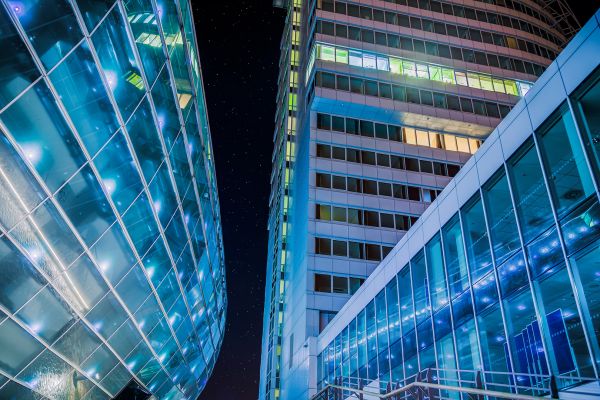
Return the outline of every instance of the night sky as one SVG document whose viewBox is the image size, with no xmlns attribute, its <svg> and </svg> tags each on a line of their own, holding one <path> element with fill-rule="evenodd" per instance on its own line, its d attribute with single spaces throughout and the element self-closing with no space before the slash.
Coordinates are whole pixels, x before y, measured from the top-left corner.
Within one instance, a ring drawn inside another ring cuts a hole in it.
<svg viewBox="0 0 600 400">
<path fill-rule="evenodd" d="M 280 40 L 285 18 L 284 10 L 272 8 L 271 0 L 192 0 L 215 156 L 223 226 L 229 304 L 225 337 L 216 368 L 199 400 L 257 400 L 258 388 L 267 247 L 267 228 L 269 187 Z M 600 0 L 570 0 L 572 6 L 581 23 L 586 23 L 600 4 Z"/>
</svg>

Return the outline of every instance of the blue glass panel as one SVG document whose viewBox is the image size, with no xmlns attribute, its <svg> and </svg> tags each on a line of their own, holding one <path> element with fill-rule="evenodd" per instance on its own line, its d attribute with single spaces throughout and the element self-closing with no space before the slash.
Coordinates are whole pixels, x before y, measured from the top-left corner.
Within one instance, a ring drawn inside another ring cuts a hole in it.
<svg viewBox="0 0 600 400">
<path fill-rule="evenodd" d="M 133 204 L 123 217 L 123 221 L 132 239 L 137 250 L 140 255 L 145 254 L 156 239 L 159 233 L 156 223 L 153 217 L 149 202 L 146 195 L 142 194 Z"/>
<path fill-rule="evenodd" d="M 11 21 L 9 16 L 6 12 L 4 7 L 0 7 L 0 48 L 4 50 L 0 53 L 0 110 L 4 107 L 36 79 L 41 75 L 35 65 L 30 54 Z"/>
<path fill-rule="evenodd" d="M 458 215 L 455 215 L 442 229 L 444 247 L 445 263 L 447 270 L 451 298 L 453 298 L 463 292 L 469 286 L 468 277 L 468 273 L 465 254 L 463 245 L 462 232 L 460 227 Z"/>
<path fill-rule="evenodd" d="M 118 122 L 86 41 L 83 43 L 51 72 L 50 78 L 81 139 L 89 152 L 92 156 L 107 142 L 110 137 L 118 128 Z"/>
<path fill-rule="evenodd" d="M 465 242 L 472 282 L 476 282 L 491 269 L 492 265 L 489 242 L 483 208 L 480 196 L 477 192 L 469 201 L 468 204 L 463 207 L 461 211 L 463 223 L 463 230 L 465 233 Z"/>
<path fill-rule="evenodd" d="M 505 261 L 512 253 L 520 249 L 520 241 L 515 227 L 516 219 L 509 190 L 508 183 L 504 170 L 501 170 L 484 185 L 483 190 L 483 196 L 487 213 L 486 212 L 492 243 L 492 248 L 496 263 L 498 265 Z"/>
<path fill-rule="evenodd" d="M 21 0 L 17 3 L 13 3 L 11 9 L 23 27 L 37 54 L 46 68 L 50 69 L 71 50 L 74 46 L 83 36 L 71 7 L 66 0 L 57 0 L 50 2 L 31 0 Z"/>
<path fill-rule="evenodd" d="M 157 287 L 167 274 L 171 268 L 171 263 L 163 241 L 158 239 L 146 256 L 144 256 L 143 261 L 145 269 L 153 284 Z"/>
<path fill-rule="evenodd" d="M 42 275 L 37 272 L 37 271 L 25 256 L 21 253 L 4 237 L 0 239 L 0 304 L 13 313 L 17 310 L 39 291 L 46 282 Z"/>
<path fill-rule="evenodd" d="M 523 235 L 525 244 L 548 228 L 553 221 L 552 212 L 537 153 L 532 141 L 528 140 L 517 153 L 512 156 L 508 162 L 510 178 L 518 217 Z"/>
<path fill-rule="evenodd" d="M 497 303 L 499 299 L 496 283 L 496 279 L 494 273 L 490 272 L 476 283 L 473 286 L 474 295 L 475 303 L 475 307 L 478 314 L 482 312 L 489 307 Z"/>
<path fill-rule="evenodd" d="M 46 350 L 38 357 L 20 374 L 18 378 L 26 383 L 37 392 L 50 398 L 70 398 L 76 391 L 76 387 L 77 383 L 72 380 L 73 368 L 49 350 Z"/>
<path fill-rule="evenodd" d="M 40 81 L 6 110 L 0 117 L 19 145 L 25 157 L 35 168 L 53 193 L 84 164 L 85 159 L 76 140 L 62 116 L 52 95 L 44 82 Z"/>
<path fill-rule="evenodd" d="M 90 249 L 93 256 L 97 264 L 111 284 L 116 285 L 131 268 L 136 262 L 136 258 L 127 241 L 122 229 L 119 224 L 114 224 Z"/>
<path fill-rule="evenodd" d="M 120 131 L 111 140 L 108 144 L 94 160 L 94 163 L 98 170 L 104 186 L 112 199 L 117 210 L 122 213 L 126 210 L 142 191 L 143 187 L 137 168 L 131 155 L 125 138 Z"/>
<path fill-rule="evenodd" d="M 512 257 L 499 267 L 498 268 L 498 272 L 500 284 L 501 296 L 506 297 L 515 291 L 528 286 L 528 278 L 524 258 L 522 252 L 519 252 Z"/>
<path fill-rule="evenodd" d="M 74 317 L 69 307 L 60 296 L 52 289 L 45 287 L 16 315 L 24 322 L 35 332 L 48 342 L 52 343 L 69 328 L 74 321 Z"/>
<path fill-rule="evenodd" d="M 144 94 L 144 84 L 134 57 L 126 31 L 123 19 L 116 6 L 94 33 L 92 39 L 96 50 L 107 82 L 115 97 L 124 119 L 127 120 Z"/>
<path fill-rule="evenodd" d="M 152 293 L 148 282 L 142 270 L 139 266 L 134 266 L 129 272 L 118 284 L 115 289 L 120 296 L 127 305 L 131 312 L 135 312 L 145 299 Z"/>
<path fill-rule="evenodd" d="M 87 29 L 91 32 L 96 26 L 101 19 L 106 15 L 108 11 L 112 6 L 116 0 L 76 0 L 77 4 L 85 22 Z"/>
<path fill-rule="evenodd" d="M 541 156 L 546 170 L 547 176 L 551 177 L 549 183 L 557 214 L 561 216 L 584 199 L 596 192 L 592 180 L 580 142 L 580 138 L 573 119 L 568 107 L 564 106 L 551 117 L 548 122 L 539 131 L 539 140 Z"/>
<path fill-rule="evenodd" d="M 427 281 L 426 269 L 424 255 L 421 250 L 411 261 L 411 268 L 412 282 L 414 297 L 414 303 L 416 319 L 416 323 L 418 324 L 426 318 L 430 317 L 431 313 L 431 306 L 429 298 L 429 287 Z"/>
<path fill-rule="evenodd" d="M 168 151 L 172 146 L 179 132 L 181 127 L 177 111 L 177 107 L 175 103 L 175 99 L 168 69 L 165 67 L 161 72 L 159 77 L 153 87 L 151 92 L 157 114 L 158 124 Z"/>
<path fill-rule="evenodd" d="M 556 227 L 553 224 L 550 229 L 543 233 L 533 240 L 526 246 L 528 262 L 533 276 L 536 276 L 541 274 L 553 266 L 564 261 L 562 250 L 558 236 Z"/>
<path fill-rule="evenodd" d="M 163 66 L 166 59 L 164 54 L 163 45 L 151 1 L 149 0 L 130 0 L 125 3 L 127 15 L 144 68 L 148 82 L 151 86 L 156 78 L 161 67 Z"/>
<path fill-rule="evenodd" d="M 172 217 L 177 207 L 177 201 L 173 189 L 173 187 L 169 172 L 166 163 L 163 163 L 153 180 L 149 185 L 150 192 L 152 197 L 154 209 L 158 215 L 160 222 L 164 228 Z"/>
<path fill-rule="evenodd" d="M 71 221 L 88 245 L 94 243 L 98 238 L 115 220 L 115 216 L 90 167 L 86 166 L 61 189 L 56 196 L 60 204 Z"/>
<path fill-rule="evenodd" d="M 425 249 L 427 262 L 427 272 L 429 289 L 431 296 L 431 301 L 434 311 L 448 304 L 448 298 L 446 286 L 446 279 L 444 266 L 442 256 L 442 248 L 440 240 L 440 235 L 438 234 L 427 244 Z"/>
<path fill-rule="evenodd" d="M 146 181 L 150 181 L 157 171 L 164 157 L 161 144 L 149 104 L 147 98 L 145 98 L 128 123 L 127 128 L 131 142 L 134 148 L 138 161 L 141 166 Z"/>
<path fill-rule="evenodd" d="M 568 254 L 573 254 L 578 250 L 597 240 L 600 235 L 600 206 L 597 199 L 593 198 L 576 208 L 573 212 L 566 216 L 560 221 L 563 237 Z"/>
<path fill-rule="evenodd" d="M 108 293 L 87 315 L 87 318 L 92 325 L 94 330 L 106 339 L 110 337 L 121 325 L 127 318 L 127 315 L 116 298 L 112 293 Z"/>
<path fill-rule="evenodd" d="M 0 367 L 4 371 L 14 376 L 20 371 L 43 350 L 43 346 L 28 333 L 18 325 L 12 319 L 6 319 L 0 325 L 0 348 L 2 348 L 2 358 L 0 358 Z"/>
<path fill-rule="evenodd" d="M 97 336 L 80 320 L 73 325 L 55 344 L 54 347 L 57 351 L 69 360 L 77 364 L 79 364 L 85 360 L 94 350 L 100 346 L 100 342 Z"/>
<path fill-rule="evenodd" d="M 84 371 L 90 376 L 92 376 L 98 380 L 101 380 L 117 365 L 118 361 L 110 351 L 103 345 L 94 351 L 90 356 L 81 366 Z"/>
</svg>

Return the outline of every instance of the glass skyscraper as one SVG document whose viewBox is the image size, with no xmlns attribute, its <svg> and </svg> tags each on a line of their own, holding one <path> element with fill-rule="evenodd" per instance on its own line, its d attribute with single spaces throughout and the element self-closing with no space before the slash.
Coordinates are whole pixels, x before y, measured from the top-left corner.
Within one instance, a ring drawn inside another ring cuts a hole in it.
<svg viewBox="0 0 600 400">
<path fill-rule="evenodd" d="M 259 400 L 303 400 L 316 389 L 316 338 L 429 206 L 498 125 L 548 67 L 579 27 L 564 1 L 504 0 L 459 2 L 454 0 L 393 0 L 378 1 L 342 0 L 276 0 L 274 5 L 287 8 L 287 19 L 282 38 L 270 202 L 269 237 Z"/>
<path fill-rule="evenodd" d="M 540 395 L 549 395 L 549 375 L 554 375 L 558 391 L 581 383 L 591 391 L 586 395 L 565 398 L 589 399 L 600 397 L 600 202 L 600 118 L 600 59 L 595 55 L 600 48 L 600 12 L 596 13 L 458 174 L 318 338 L 313 349 L 317 359 L 313 378 L 320 389 L 340 377 L 360 379 L 384 390 L 413 381 L 417 373 L 429 370 L 430 379 L 453 386 L 463 379 L 465 387 L 473 387 L 477 370 L 483 389 Z M 444 398 L 461 398 L 456 392 L 441 393 Z"/>
<path fill-rule="evenodd" d="M 51 0 L 0 0 L 0 254 L 0 399 L 100 399 L 119 398 L 196 399 L 213 369 L 223 338 L 227 302 L 219 205 L 210 135 L 190 1 L 184 0 Z"/>
</svg>

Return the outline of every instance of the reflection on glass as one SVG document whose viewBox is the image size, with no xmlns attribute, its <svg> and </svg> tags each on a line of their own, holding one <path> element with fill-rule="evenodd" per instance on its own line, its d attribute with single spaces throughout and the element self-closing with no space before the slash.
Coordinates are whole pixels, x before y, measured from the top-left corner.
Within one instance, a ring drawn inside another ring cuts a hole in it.
<svg viewBox="0 0 600 400">
<path fill-rule="evenodd" d="M 540 140 L 540 148 L 547 175 L 557 214 L 560 216 L 566 212 L 573 206 L 583 199 L 594 193 L 595 191 L 580 142 L 571 113 L 563 107 L 558 113 L 551 117 L 551 121 L 542 127 L 539 132 Z"/>
<path fill-rule="evenodd" d="M 549 226 L 552 222 L 552 211 L 550 205 L 539 162 L 538 156 L 531 140 L 528 140 L 515 155 L 512 156 L 508 162 L 509 168 L 509 172 L 517 213 L 525 243 L 537 236 Z"/>
<path fill-rule="evenodd" d="M 139 68 L 133 54 L 122 18 L 117 7 L 113 9 L 91 37 L 100 61 L 106 82 L 112 91 L 125 120 L 127 120 L 144 94 L 144 85 Z"/>
<path fill-rule="evenodd" d="M 50 73 L 50 78 L 77 131 L 88 151 L 92 156 L 104 145 L 109 138 L 118 128 L 118 122 L 86 41 L 84 42 Z"/>
<path fill-rule="evenodd" d="M 506 176 L 503 170 L 491 178 L 489 182 L 484 185 L 483 190 L 483 196 L 486 208 L 486 212 L 492 243 L 492 248 L 497 265 L 501 264 L 508 257 L 514 252 L 520 249 L 520 242 L 516 225 L 516 220 L 513 208 Z"/>
<path fill-rule="evenodd" d="M 583 93 L 578 93 L 575 105 L 578 116 L 579 125 L 583 135 L 584 142 L 592 163 L 596 176 L 596 181 L 600 175 L 600 80 L 597 76 L 596 79 L 591 81 L 589 85 L 585 87 Z"/>
<path fill-rule="evenodd" d="M 134 39 L 138 48 L 146 76 L 150 85 L 152 85 L 157 77 L 159 72 L 165 61 L 163 46 L 156 20 L 150 0 L 130 0 L 125 3 L 126 14 L 133 33 Z"/>
<path fill-rule="evenodd" d="M 57 193 L 56 197 L 63 209 L 88 245 L 94 243 L 100 236 L 115 220 L 115 216 L 111 209 L 105 196 L 90 167 L 86 166 Z"/>
<path fill-rule="evenodd" d="M 100 175 L 103 186 L 113 201 L 115 206 L 120 213 L 123 213 L 131 204 L 135 198 L 139 195 L 143 188 L 136 166 L 130 152 L 125 138 L 122 132 L 118 132 L 108 144 L 94 160 L 94 163 Z"/>
<path fill-rule="evenodd" d="M 0 55 L 0 110 L 4 107 L 19 94 L 40 75 L 34 63 L 32 58 L 14 26 L 12 24 L 9 16 L 6 12 L 4 7 L 0 7 L 0 47 L 2 51 Z"/>
<path fill-rule="evenodd" d="M 35 168 L 53 193 L 82 166 L 85 160 L 80 148 L 59 110 L 51 93 L 44 82 L 40 81 L 6 110 L 0 118 L 19 145 L 24 156 Z"/>
<path fill-rule="evenodd" d="M 481 199 L 477 192 L 461 210 L 463 225 L 463 230 L 465 233 L 465 242 L 472 282 L 476 282 L 479 278 L 489 271 L 492 265 L 485 219 Z"/>
<path fill-rule="evenodd" d="M 71 50 L 74 46 L 83 36 L 71 7 L 66 0 L 55 0 L 50 2 L 31 0 L 21 0 L 10 8 L 18 19 L 46 69 L 50 69 Z"/>
</svg>

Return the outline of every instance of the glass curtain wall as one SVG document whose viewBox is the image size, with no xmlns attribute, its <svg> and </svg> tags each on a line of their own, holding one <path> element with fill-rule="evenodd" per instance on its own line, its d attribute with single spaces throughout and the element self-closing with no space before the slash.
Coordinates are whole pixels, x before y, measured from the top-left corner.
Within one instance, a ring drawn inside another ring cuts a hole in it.
<svg viewBox="0 0 600 400">
<path fill-rule="evenodd" d="M 596 73 L 583 87 L 557 109 L 481 188 L 403 268 L 348 327 L 349 337 L 366 338 L 368 358 L 359 350 L 352 376 L 385 381 L 400 382 L 428 368 L 438 368 L 442 379 L 473 378 L 474 371 L 483 370 L 483 379 L 488 388 L 497 390 L 507 385 L 524 392 L 540 383 L 540 375 L 558 375 L 558 387 L 569 385 L 575 378 L 599 376 L 600 358 L 600 207 L 598 199 L 600 124 L 600 74 Z M 331 347 L 321 355 L 319 386 L 331 382 L 338 374 L 335 352 L 344 350 Z"/>
</svg>

